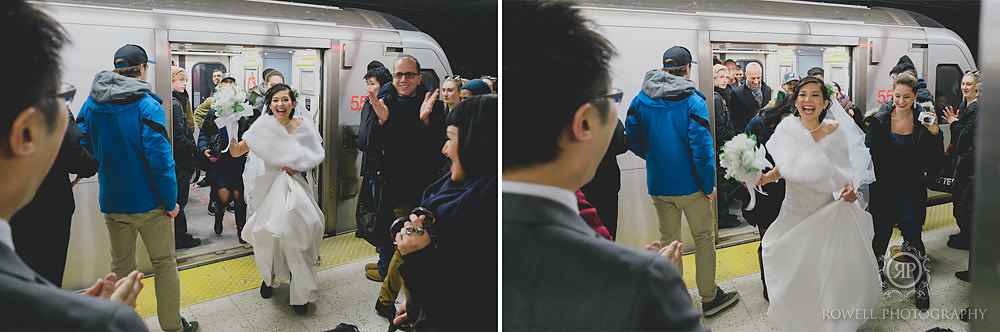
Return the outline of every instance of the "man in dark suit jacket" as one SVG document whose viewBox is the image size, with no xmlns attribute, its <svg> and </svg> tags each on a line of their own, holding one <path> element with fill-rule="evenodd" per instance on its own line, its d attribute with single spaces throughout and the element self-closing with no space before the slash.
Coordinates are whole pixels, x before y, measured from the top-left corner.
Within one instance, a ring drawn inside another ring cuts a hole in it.
<svg viewBox="0 0 1000 332">
<path fill-rule="evenodd" d="M 746 80 L 744 84 L 736 85 L 733 90 L 730 99 L 729 107 L 734 126 L 738 131 L 743 132 L 749 123 L 750 119 L 757 115 L 758 111 L 768 104 L 772 95 L 772 89 L 764 83 L 762 79 L 762 68 L 757 62 L 752 62 L 746 65 Z"/>
<path fill-rule="evenodd" d="M 67 105 L 76 90 L 64 83 L 60 88 L 59 50 L 66 39 L 63 29 L 44 13 L 21 1 L 6 1 L 0 4 L 0 30 L 19 32 L 10 36 L 21 51 L 8 54 L 16 65 L 9 68 L 9 74 L 19 78 L 18 84 L 0 91 L 0 97 L 7 102 L 0 109 L 0 174 L 0 320 L 3 324 L 2 330 L 21 331 L 138 331 L 147 329 L 134 310 L 122 304 L 135 305 L 135 299 L 141 289 L 141 273 L 133 272 L 118 284 L 112 274 L 100 280 L 84 295 L 62 290 L 48 282 L 29 267 L 15 253 L 9 219 L 30 201 L 45 178 L 59 151 L 68 125 Z M 20 220 L 20 223 L 45 223 L 51 220 Z"/>
<path fill-rule="evenodd" d="M 705 330 L 699 323 L 699 315 L 672 260 L 679 260 L 679 243 L 675 242 L 657 252 L 640 250 L 612 242 L 598 236 L 578 214 L 574 192 L 590 180 L 606 152 L 616 127 L 616 102 L 620 102 L 622 91 L 611 89 L 607 63 L 615 52 L 608 41 L 590 29 L 577 10 L 564 3 L 504 2 L 505 35 L 517 37 L 520 46 L 516 52 L 505 53 L 504 74 L 509 83 L 506 92 L 530 103 L 520 103 L 503 111 L 504 122 L 519 124 L 503 128 L 503 226 L 502 323 L 505 330 Z M 532 87 L 538 73 L 554 67 L 574 68 L 561 83 L 547 89 Z"/>
</svg>

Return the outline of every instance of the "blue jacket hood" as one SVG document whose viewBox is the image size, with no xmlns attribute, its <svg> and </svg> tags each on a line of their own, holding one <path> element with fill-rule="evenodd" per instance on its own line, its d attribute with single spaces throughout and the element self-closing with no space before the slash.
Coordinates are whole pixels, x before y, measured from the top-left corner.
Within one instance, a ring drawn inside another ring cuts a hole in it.
<svg viewBox="0 0 1000 332">
<path fill-rule="evenodd" d="M 98 104 L 108 104 L 127 105 L 139 100 L 148 94 L 154 96 L 158 103 L 163 101 L 151 93 L 151 84 L 137 78 L 127 77 L 110 71 L 104 70 L 95 75 L 90 93 L 90 97 Z"/>
<path fill-rule="evenodd" d="M 644 79 L 641 90 L 649 97 L 655 99 L 666 99 L 672 101 L 679 101 L 687 97 L 696 92 L 695 85 L 693 81 L 687 78 L 676 76 L 659 69 L 655 69 L 647 72 Z"/>
</svg>

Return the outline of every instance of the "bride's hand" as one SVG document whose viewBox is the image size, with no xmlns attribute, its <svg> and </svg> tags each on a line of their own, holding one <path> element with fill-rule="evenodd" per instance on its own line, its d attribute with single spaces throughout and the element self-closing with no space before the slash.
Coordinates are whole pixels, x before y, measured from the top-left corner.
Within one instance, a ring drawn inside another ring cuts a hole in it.
<svg viewBox="0 0 1000 332">
<path fill-rule="evenodd" d="M 839 126 L 839 124 L 832 122 L 822 122 L 817 129 L 816 127 L 816 131 L 810 132 L 815 142 L 818 142 L 828 135 L 834 132 Z"/>
<path fill-rule="evenodd" d="M 280 169 L 288 174 L 288 175 L 293 176 L 298 172 L 286 166 L 287 167 L 282 167 L 282 169 Z"/>
<path fill-rule="evenodd" d="M 858 199 L 856 192 L 853 186 L 853 183 L 848 183 L 843 190 L 841 194 L 839 199 L 843 199 L 850 203 L 852 203 Z"/>
</svg>

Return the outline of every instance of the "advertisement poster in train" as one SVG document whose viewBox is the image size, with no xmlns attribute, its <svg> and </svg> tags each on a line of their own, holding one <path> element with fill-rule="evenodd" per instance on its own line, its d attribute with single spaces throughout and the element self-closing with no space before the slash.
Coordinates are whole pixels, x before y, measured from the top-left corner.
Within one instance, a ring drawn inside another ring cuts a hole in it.
<svg viewBox="0 0 1000 332">
<path fill-rule="evenodd" d="M 244 70 L 245 85 L 245 89 L 248 91 L 259 84 L 258 79 L 259 72 L 259 68 L 249 68 Z"/>
</svg>

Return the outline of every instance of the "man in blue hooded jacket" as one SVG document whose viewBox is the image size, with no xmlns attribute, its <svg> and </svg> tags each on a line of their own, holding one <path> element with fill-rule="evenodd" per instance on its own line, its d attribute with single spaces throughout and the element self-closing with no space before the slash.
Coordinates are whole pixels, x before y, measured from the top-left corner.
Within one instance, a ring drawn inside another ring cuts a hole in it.
<svg viewBox="0 0 1000 332">
<path fill-rule="evenodd" d="M 95 76 L 89 96 L 79 112 L 77 120 L 83 134 L 82 144 L 93 152 L 99 163 L 99 202 L 109 233 L 112 257 L 111 268 L 119 276 L 136 269 L 135 252 L 136 232 L 142 237 L 155 273 L 157 311 L 160 327 L 166 331 L 197 331 L 197 322 L 188 323 L 180 317 L 179 308 L 180 287 L 175 254 L 174 227 L 172 220 L 179 212 L 174 163 L 161 99 L 150 91 L 151 86 L 146 80 L 149 60 L 144 49 L 137 45 L 127 44 L 116 51 L 114 59 L 115 71 L 101 71 Z"/>
<path fill-rule="evenodd" d="M 626 132 L 632 152 L 646 160 L 648 192 L 652 197 L 659 220 L 660 243 L 669 243 L 680 239 L 682 210 L 687 219 L 695 242 L 696 282 L 702 300 L 703 314 L 708 318 L 735 304 L 740 299 L 736 292 L 725 293 L 715 282 L 715 263 L 714 222 L 711 202 L 715 197 L 715 157 L 705 96 L 696 90 L 693 82 L 689 79 L 692 61 L 690 52 L 682 46 L 674 46 L 663 53 L 663 68 L 652 70 L 646 73 L 640 94 L 631 101 L 626 120 Z M 683 272 L 682 263 L 677 266 Z"/>
</svg>

